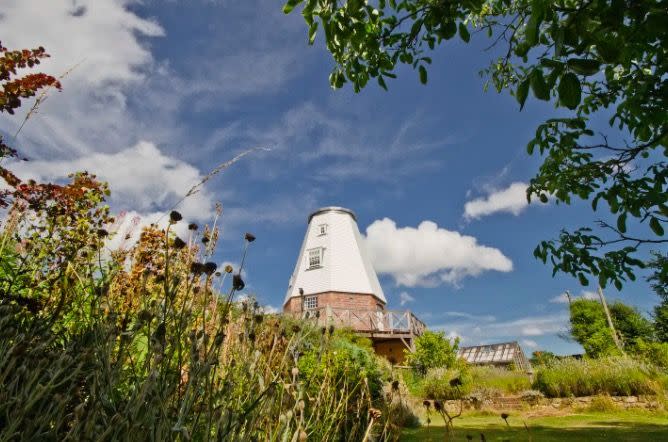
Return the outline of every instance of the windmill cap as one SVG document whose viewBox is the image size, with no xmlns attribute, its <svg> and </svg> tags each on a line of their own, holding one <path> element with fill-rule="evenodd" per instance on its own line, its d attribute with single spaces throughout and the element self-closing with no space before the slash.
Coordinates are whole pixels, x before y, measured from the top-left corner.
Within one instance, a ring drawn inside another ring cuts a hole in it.
<svg viewBox="0 0 668 442">
<path fill-rule="evenodd" d="M 330 207 L 325 207 L 318 209 L 309 215 L 308 219 L 308 223 L 310 223 L 313 217 L 317 215 L 329 212 L 335 212 L 347 214 L 351 216 L 356 223 L 357 221 L 355 213 L 351 210 L 346 208 L 335 206 L 328 206 Z"/>
</svg>

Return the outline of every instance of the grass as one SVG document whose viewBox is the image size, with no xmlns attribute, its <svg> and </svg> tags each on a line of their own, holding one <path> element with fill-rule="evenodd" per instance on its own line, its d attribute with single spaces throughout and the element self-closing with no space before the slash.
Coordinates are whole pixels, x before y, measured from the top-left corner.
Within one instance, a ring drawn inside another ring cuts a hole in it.
<svg viewBox="0 0 668 442">
<path fill-rule="evenodd" d="M 586 396 L 604 394 L 616 396 L 654 394 L 661 391 L 665 383 L 665 374 L 661 374 L 656 368 L 636 360 L 624 357 L 607 357 L 599 359 L 586 359 L 582 360 L 568 359 L 561 360 L 540 368 L 537 372 L 534 387 L 539 390 L 548 397 Z"/>
<path fill-rule="evenodd" d="M 467 441 L 467 435 L 478 441 L 482 432 L 487 441 L 536 441 L 545 442 L 566 440 L 570 442 L 584 441 L 588 442 L 609 441 L 653 441 L 668 440 L 668 415 L 638 411 L 634 412 L 627 411 L 610 413 L 590 412 L 553 416 L 536 416 L 511 414 L 508 420 L 509 426 L 497 415 L 490 416 L 486 413 L 466 413 L 454 422 L 455 428 L 454 434 L 450 441 Z M 403 431 L 400 441 L 443 441 L 445 437 L 444 425 L 432 417 L 432 425 Z M 523 420 L 528 425 L 531 438 L 524 427 Z"/>
</svg>

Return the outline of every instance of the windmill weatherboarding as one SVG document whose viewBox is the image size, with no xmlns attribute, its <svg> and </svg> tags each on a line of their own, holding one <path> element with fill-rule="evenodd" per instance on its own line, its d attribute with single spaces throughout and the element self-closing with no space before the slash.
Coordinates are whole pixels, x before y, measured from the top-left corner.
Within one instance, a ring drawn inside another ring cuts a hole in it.
<svg viewBox="0 0 668 442">
<path fill-rule="evenodd" d="M 371 338 L 376 352 L 388 358 L 391 362 L 402 363 L 404 359 L 404 349 L 412 350 L 414 339 L 423 333 L 425 325 L 409 311 L 395 311 L 386 309 L 387 302 L 378 278 L 365 249 L 364 241 L 359 231 L 355 215 L 351 210 L 340 207 L 325 207 L 315 211 L 309 216 L 307 229 L 288 288 L 283 307 L 284 313 L 316 321 L 320 325 L 330 325 L 353 328 L 358 334 Z"/>
</svg>

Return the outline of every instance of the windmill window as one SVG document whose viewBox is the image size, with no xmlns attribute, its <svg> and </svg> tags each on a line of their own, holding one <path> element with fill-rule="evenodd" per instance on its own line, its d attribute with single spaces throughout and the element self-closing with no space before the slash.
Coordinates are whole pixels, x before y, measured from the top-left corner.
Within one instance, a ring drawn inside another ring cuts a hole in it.
<svg viewBox="0 0 668 442">
<path fill-rule="evenodd" d="M 318 227 L 318 236 L 322 236 L 327 234 L 327 224 L 320 224 Z"/>
<path fill-rule="evenodd" d="M 306 310 L 310 310 L 315 309 L 318 307 L 317 302 L 317 296 L 309 296 L 304 299 L 304 309 Z"/>
<path fill-rule="evenodd" d="M 317 248 L 309 249 L 308 252 L 308 269 L 314 269 L 322 267 L 323 257 L 323 250 L 322 246 Z"/>
</svg>

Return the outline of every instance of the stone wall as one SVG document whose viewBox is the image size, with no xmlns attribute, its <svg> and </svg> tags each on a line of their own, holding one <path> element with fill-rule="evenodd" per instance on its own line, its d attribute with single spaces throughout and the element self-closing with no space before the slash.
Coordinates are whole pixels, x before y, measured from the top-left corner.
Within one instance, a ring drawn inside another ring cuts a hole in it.
<svg viewBox="0 0 668 442">
<path fill-rule="evenodd" d="M 490 398 L 479 401 L 469 399 L 465 399 L 463 405 L 464 409 L 484 409 L 507 410 L 527 409 L 539 411 L 540 410 L 553 410 L 585 408 L 589 407 L 596 398 L 600 398 L 600 396 L 588 396 L 584 397 L 562 398 L 536 398 L 533 400 L 529 400 L 519 397 L 502 397 Z M 613 403 L 620 409 L 639 409 L 654 410 L 660 408 L 661 404 L 655 396 L 609 396 Z M 459 401 L 453 400 L 445 401 L 445 406 L 450 410 L 457 410 L 460 406 Z"/>
</svg>

